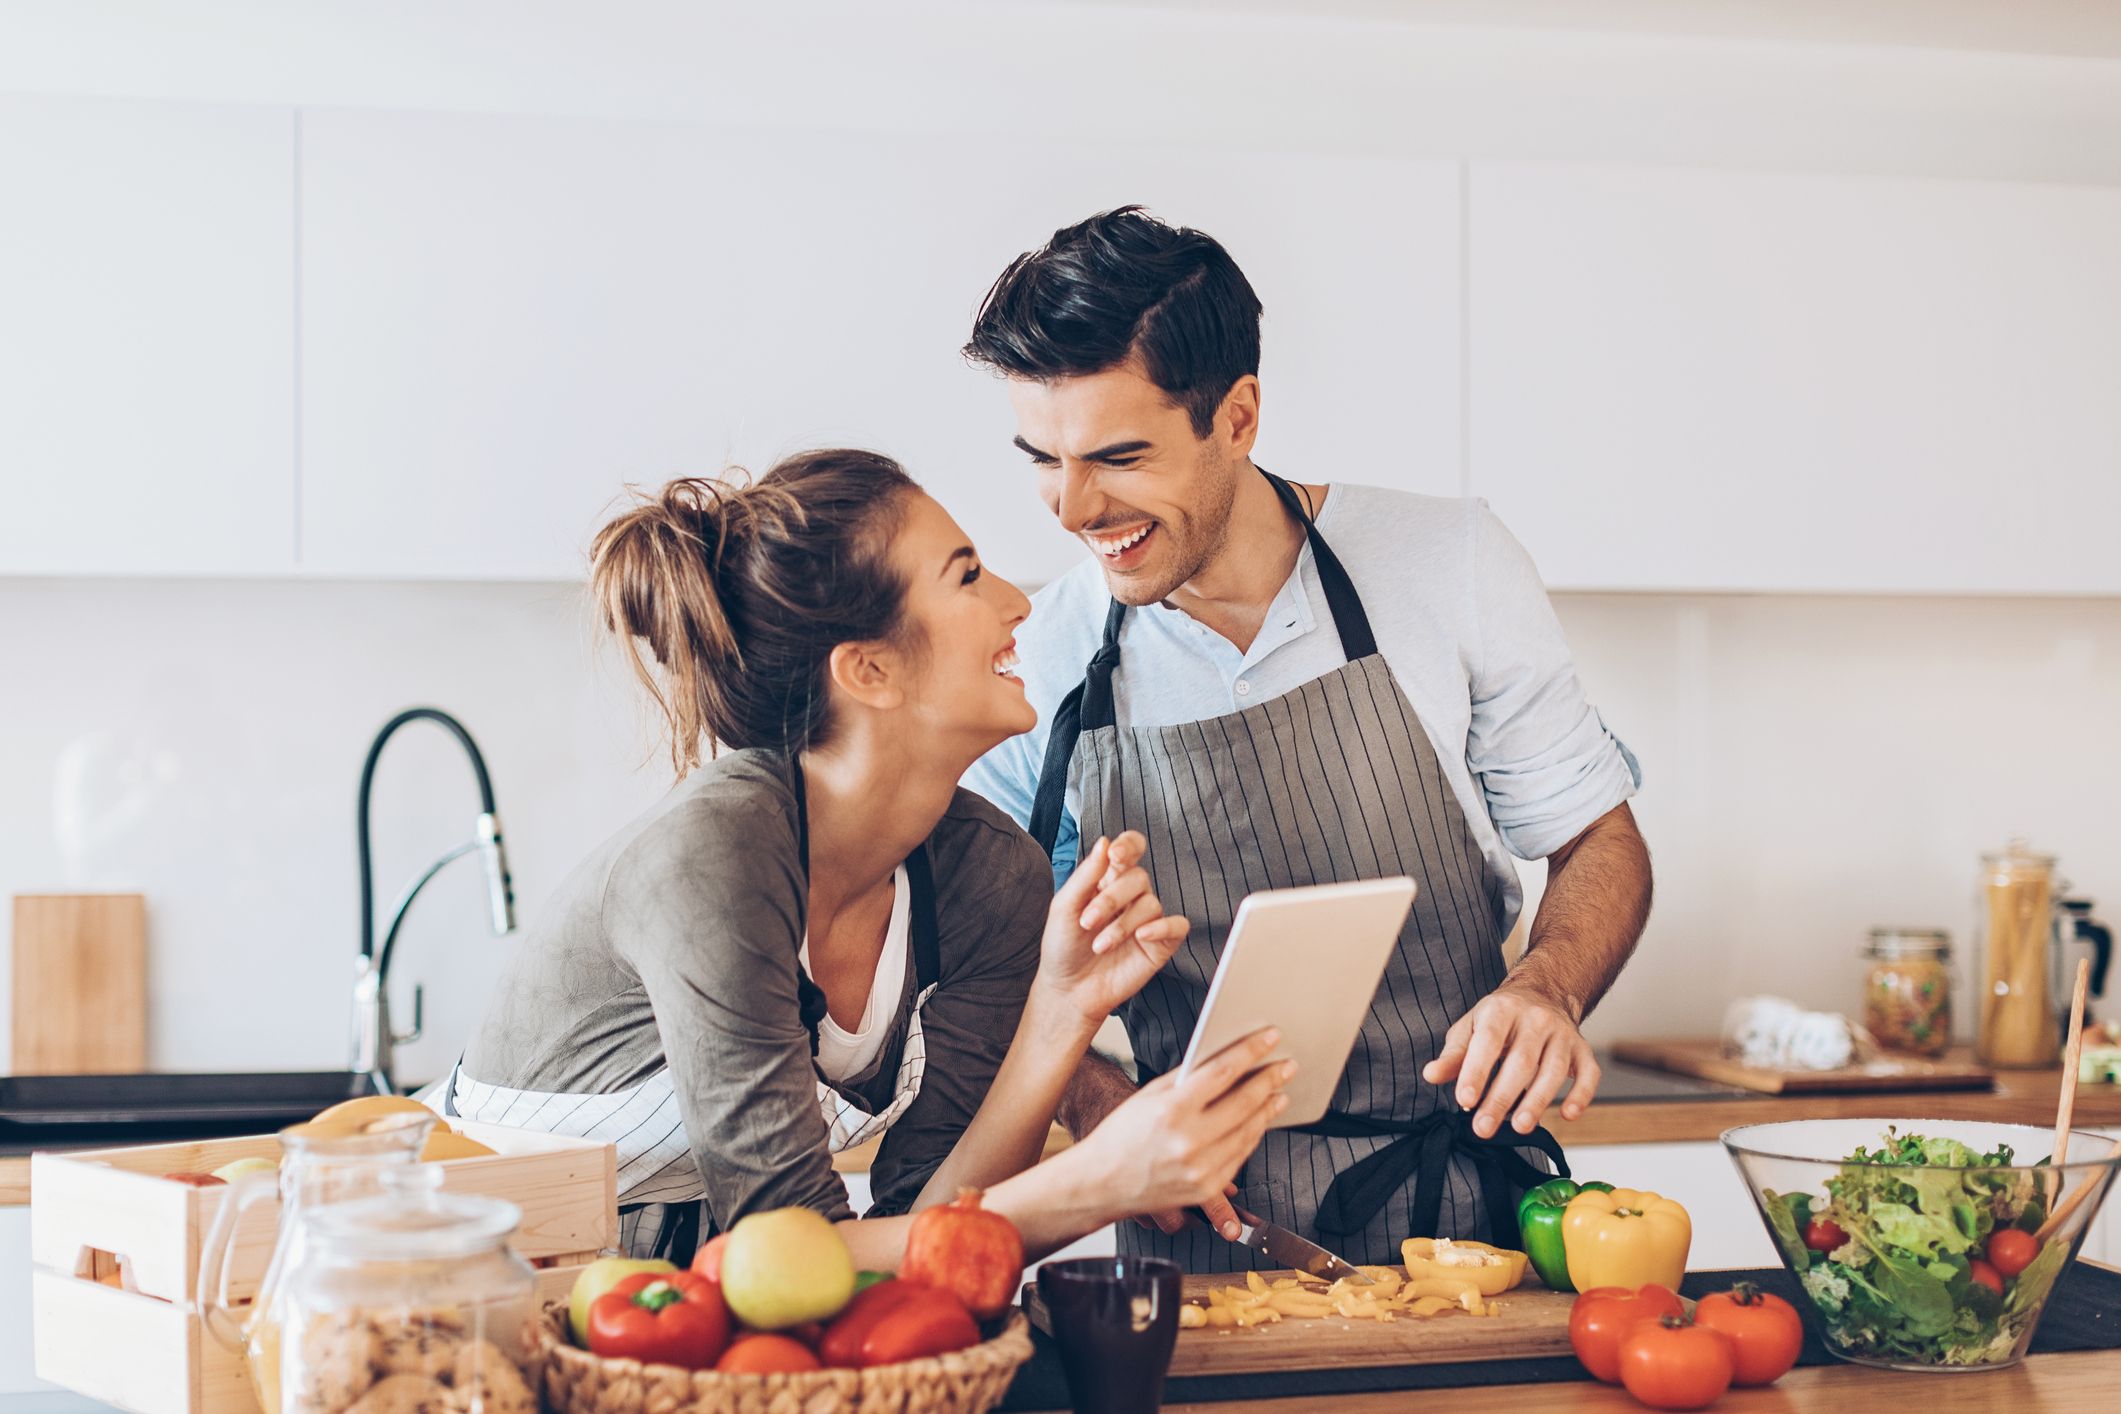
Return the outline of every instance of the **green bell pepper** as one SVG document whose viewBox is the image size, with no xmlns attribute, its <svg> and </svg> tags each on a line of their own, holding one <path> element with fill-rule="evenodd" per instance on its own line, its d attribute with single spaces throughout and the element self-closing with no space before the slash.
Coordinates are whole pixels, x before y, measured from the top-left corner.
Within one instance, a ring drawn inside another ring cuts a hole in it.
<svg viewBox="0 0 2121 1414">
<path fill-rule="evenodd" d="M 1561 1225 L 1561 1218 L 1571 1199 L 1584 1190 L 1612 1191 L 1612 1185 L 1596 1181 L 1580 1184 L 1570 1178 L 1554 1178 L 1529 1189 L 1521 1199 L 1517 1216 L 1524 1246 L 1533 1267 L 1548 1288 L 1565 1292 L 1576 1290 L 1569 1275 Z"/>
</svg>

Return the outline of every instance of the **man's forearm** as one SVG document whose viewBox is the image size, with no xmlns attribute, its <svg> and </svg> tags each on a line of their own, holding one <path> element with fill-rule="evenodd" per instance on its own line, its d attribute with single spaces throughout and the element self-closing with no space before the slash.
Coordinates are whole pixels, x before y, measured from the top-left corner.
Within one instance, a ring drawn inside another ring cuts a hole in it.
<svg viewBox="0 0 2121 1414">
<path fill-rule="evenodd" d="M 1530 930 L 1526 951 L 1504 985 L 1531 989 L 1564 1007 L 1579 1023 L 1612 984 L 1634 949 L 1646 922 L 1653 892 L 1649 854 L 1628 806 L 1624 803 L 1595 822 L 1551 857 L 1547 887 Z"/>
<path fill-rule="evenodd" d="M 1115 1108 L 1136 1092 L 1137 1086 L 1117 1064 L 1093 1050 L 1083 1055 L 1064 1093 L 1056 1114 L 1057 1121 L 1077 1140 L 1083 1138 Z"/>
</svg>

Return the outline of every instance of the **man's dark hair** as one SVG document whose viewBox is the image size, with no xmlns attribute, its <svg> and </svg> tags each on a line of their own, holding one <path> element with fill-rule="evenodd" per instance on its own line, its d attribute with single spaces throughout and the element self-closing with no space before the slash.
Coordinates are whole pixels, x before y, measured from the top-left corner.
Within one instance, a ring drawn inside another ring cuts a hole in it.
<svg viewBox="0 0 2121 1414">
<path fill-rule="evenodd" d="M 1155 385 L 1187 412 L 1197 437 L 1208 436 L 1222 401 L 1239 377 L 1258 374 L 1262 303 L 1227 251 L 1209 235 L 1188 228 L 1172 227 L 1132 205 L 1101 213 L 1056 232 L 1045 246 L 1015 259 L 988 292 L 963 351 L 967 358 L 1015 377 L 1043 381 L 1099 373 L 1138 355 Z"/>
</svg>

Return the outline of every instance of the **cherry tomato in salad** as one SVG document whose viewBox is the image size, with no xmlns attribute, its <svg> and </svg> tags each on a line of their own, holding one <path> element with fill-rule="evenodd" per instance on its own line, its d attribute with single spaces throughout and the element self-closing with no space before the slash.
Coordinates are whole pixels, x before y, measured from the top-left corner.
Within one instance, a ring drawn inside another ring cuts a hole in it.
<svg viewBox="0 0 2121 1414">
<path fill-rule="evenodd" d="M 2014 1278 L 2029 1266 L 2039 1252 L 2039 1245 L 2031 1234 L 2015 1228 L 2007 1228 L 1995 1232 L 1988 1242 L 1985 1255 L 1987 1261 L 2004 1278 Z"/>
<path fill-rule="evenodd" d="M 1661 1410 L 1699 1410 L 1717 1401 L 1730 1387 L 1735 1373 L 1731 1340 L 1717 1330 L 1692 1323 L 1681 1314 L 1635 1324 L 1621 1340 L 1617 1354 L 1622 1385 L 1642 1404 Z"/>
<path fill-rule="evenodd" d="M 1972 1282 L 1984 1285 L 2000 1296 L 2003 1292 L 2004 1280 L 1998 1269 L 1989 1262 L 1980 1258 L 1973 1258 L 1970 1264 L 1969 1276 Z"/>
<path fill-rule="evenodd" d="M 1731 1342 L 1734 1365 L 1733 1384 L 1744 1386 L 1771 1384 L 1794 1365 L 1801 1349 L 1803 1336 L 1802 1321 L 1792 1304 L 1750 1282 L 1739 1282 L 1729 1291 L 1710 1294 L 1696 1303 L 1695 1324 L 1723 1333 Z"/>
<path fill-rule="evenodd" d="M 1813 1217 L 1807 1224 L 1804 1234 L 1804 1243 L 1811 1251 L 1830 1252 L 1848 1242 L 1848 1233 L 1838 1224 L 1825 1217 Z"/>
<path fill-rule="evenodd" d="M 1571 1307 L 1568 1330 L 1572 1350 L 1595 1379 L 1609 1384 L 1620 1383 L 1618 1346 L 1635 1325 L 1683 1314 L 1684 1308 L 1677 1294 L 1662 1285 L 1649 1284 L 1633 1290 L 1621 1287 L 1598 1287 L 1581 1293 Z"/>
</svg>

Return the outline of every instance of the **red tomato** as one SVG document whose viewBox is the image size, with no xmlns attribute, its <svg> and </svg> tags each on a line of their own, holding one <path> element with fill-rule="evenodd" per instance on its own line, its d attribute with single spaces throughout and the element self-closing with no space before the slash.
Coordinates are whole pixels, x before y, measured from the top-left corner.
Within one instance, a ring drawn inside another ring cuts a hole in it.
<svg viewBox="0 0 2121 1414">
<path fill-rule="evenodd" d="M 692 1273 L 635 1273 L 619 1282 L 592 1304 L 587 1320 L 589 1350 L 598 1355 L 697 1370 L 712 1367 L 728 1342 L 732 1322 L 718 1286 Z"/>
<path fill-rule="evenodd" d="M 1986 1249 L 1986 1259 L 2003 1278 L 2014 1278 L 2033 1262 L 2039 1251 L 2039 1245 L 2031 1235 L 2013 1227 L 1993 1232 Z"/>
<path fill-rule="evenodd" d="M 1621 1383 L 1642 1405 L 1661 1410 L 1699 1410 L 1715 1402 L 1729 1389 L 1735 1372 L 1731 1341 L 1718 1331 L 1689 1322 L 1683 1315 L 1636 1324 L 1621 1340 L 1618 1353 Z"/>
<path fill-rule="evenodd" d="M 893 1279 L 878 1283 L 856 1294 L 845 1309 L 829 1325 L 817 1347 L 824 1364 L 830 1367 L 857 1368 L 863 1364 L 862 1353 L 864 1341 L 886 1315 L 923 1289 L 905 1281 Z"/>
<path fill-rule="evenodd" d="M 725 1232 L 698 1248 L 690 1265 L 692 1272 L 710 1281 L 718 1282 L 722 1254 L 729 1240 L 729 1234 Z"/>
<path fill-rule="evenodd" d="M 1770 1384 L 1793 1366 L 1801 1350 L 1803 1335 L 1802 1321 L 1791 1303 L 1748 1282 L 1740 1282 L 1729 1291 L 1707 1295 L 1698 1302 L 1693 1319 L 1699 1326 L 1719 1332 L 1730 1340 L 1734 1364 L 1733 1383 L 1743 1386 Z"/>
<path fill-rule="evenodd" d="M 1618 1349 L 1622 1337 L 1637 1323 L 1683 1314 L 1684 1308 L 1677 1295 L 1661 1285 L 1649 1284 L 1632 1291 L 1621 1287 L 1599 1287 L 1581 1293 L 1572 1305 L 1569 1322 L 1570 1343 L 1578 1358 L 1595 1378 L 1608 1384 L 1620 1382 Z"/>
<path fill-rule="evenodd" d="M 1848 1235 L 1845 1229 L 1830 1219 L 1822 1217 L 1813 1217 L 1807 1224 L 1804 1234 L 1804 1244 L 1812 1251 L 1829 1252 L 1848 1242 Z"/>
<path fill-rule="evenodd" d="M 860 1363 L 866 1367 L 923 1358 L 963 1349 L 979 1343 L 980 1335 L 976 1322 L 960 1300 L 946 1290 L 919 1289 L 885 1313 L 863 1340 Z"/>
<path fill-rule="evenodd" d="M 1986 1286 L 2000 1296 L 2003 1292 L 2004 1284 L 2003 1277 L 1996 1267 L 1989 1262 L 1980 1258 L 1973 1258 L 1970 1264 L 1969 1276 L 1973 1282 Z"/>
<path fill-rule="evenodd" d="M 741 1337 L 731 1344 L 714 1367 L 718 1372 L 762 1374 L 811 1371 L 823 1368 L 816 1354 L 796 1340 L 777 1334 L 752 1334 Z"/>
</svg>

